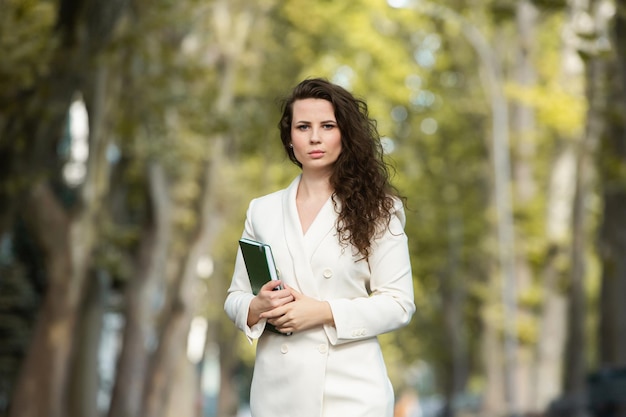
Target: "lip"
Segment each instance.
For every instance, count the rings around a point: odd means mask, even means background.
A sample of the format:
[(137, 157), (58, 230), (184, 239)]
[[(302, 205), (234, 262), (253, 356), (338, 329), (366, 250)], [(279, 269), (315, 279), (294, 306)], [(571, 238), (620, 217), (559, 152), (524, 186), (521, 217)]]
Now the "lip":
[(314, 150), (308, 153), (310, 157), (315, 158), (322, 158), (320, 157), (324, 156), (324, 152), (320, 150)]

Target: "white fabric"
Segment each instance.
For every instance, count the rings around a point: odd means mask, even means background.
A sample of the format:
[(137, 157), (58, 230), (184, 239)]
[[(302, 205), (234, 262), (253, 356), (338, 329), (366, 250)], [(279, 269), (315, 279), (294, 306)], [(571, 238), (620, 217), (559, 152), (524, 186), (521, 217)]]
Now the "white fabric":
[(265, 330), (265, 319), (251, 328), (247, 324), (248, 307), (253, 297), (241, 253), (237, 255), (234, 273), (225, 303), (225, 311), (250, 340), (258, 339), (251, 393), (251, 411), (253, 417), (393, 417), (393, 392), (376, 336), (408, 324), (415, 310), (409, 253), (404, 229), (405, 215), (400, 201), (388, 229), (374, 244), (369, 261), (359, 260), (360, 255), (353, 256), (352, 247), (341, 248), (336, 233), (336, 213), (330, 198), (304, 236), (297, 213), (295, 198), (300, 178), (297, 177), (288, 188), (251, 201), (247, 214), (243, 236), (270, 244), (281, 276), (285, 283), (308, 296), (329, 302), (336, 326), (327, 326), (283, 336)]

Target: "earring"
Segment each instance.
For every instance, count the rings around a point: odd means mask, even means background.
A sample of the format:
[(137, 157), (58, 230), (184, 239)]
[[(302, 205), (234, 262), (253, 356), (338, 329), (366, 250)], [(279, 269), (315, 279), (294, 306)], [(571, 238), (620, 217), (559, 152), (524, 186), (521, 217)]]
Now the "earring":
[(292, 148), (293, 148), (293, 144), (289, 144), (289, 147)]

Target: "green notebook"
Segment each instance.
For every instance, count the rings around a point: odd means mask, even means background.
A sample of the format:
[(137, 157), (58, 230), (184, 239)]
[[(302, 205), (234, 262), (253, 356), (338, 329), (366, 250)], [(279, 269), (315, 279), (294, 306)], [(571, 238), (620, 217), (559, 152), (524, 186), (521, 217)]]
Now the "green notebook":
[[(264, 284), (271, 280), (279, 280), (278, 271), (275, 264), (270, 246), (264, 243), (245, 238), (241, 238), (239, 243), (245, 263), (253, 293), (256, 295)], [(281, 333), (272, 325), (267, 323), (266, 327), (269, 331), (286, 336), (292, 335), (290, 333)], [(282, 285), (276, 289), (283, 289)]]
[(271, 280), (279, 280), (278, 273), (272, 254), (271, 247), (267, 244), (242, 237), (239, 243), (245, 263), (253, 293), (256, 295), (264, 284)]

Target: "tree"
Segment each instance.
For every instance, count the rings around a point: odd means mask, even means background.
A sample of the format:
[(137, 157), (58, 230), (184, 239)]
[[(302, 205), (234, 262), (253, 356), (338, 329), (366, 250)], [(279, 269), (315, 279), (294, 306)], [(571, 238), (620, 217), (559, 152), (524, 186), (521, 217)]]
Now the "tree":
[(617, 9), (610, 25), (611, 55), (607, 60), (605, 87), (607, 92), (604, 118), (605, 128), (601, 135), (598, 168), (602, 190), (602, 218), (599, 230), (599, 252), (602, 264), (602, 281), (599, 304), (600, 308), (599, 339), (599, 366), (626, 366), (626, 311), (619, 295), (624, 293), (626, 286), (626, 266), (624, 257), (620, 255), (626, 250), (626, 240), (623, 235), (626, 227), (623, 211), (626, 204), (626, 178), (625, 174), (626, 148), (623, 143), (626, 132), (626, 109), (624, 99), (626, 95), (626, 81), (624, 77), (626, 65), (626, 20), (624, 16), (626, 9), (626, 1), (616, 1)]
[[(29, 60), (36, 63), (29, 77), (3, 87), (2, 156), (3, 160), (1, 193), (3, 226), (0, 230), (7, 234), (11, 219), (22, 217), (26, 223), (30, 234), (44, 252), (47, 288), (28, 353), (25, 358), (11, 404), (11, 415), (30, 416), (65, 416), (66, 412), (64, 400), (67, 392), (74, 328), (94, 243), (100, 202), (107, 191), (108, 164), (105, 160), (107, 108), (110, 104), (110, 94), (115, 92), (115, 84), (110, 77), (113, 68), (110, 61), (99, 61), (106, 56), (105, 49), (110, 43), (127, 4), (120, 2), (63, 2), (59, 3), (55, 22), (51, 17), (54, 10), (35, 4), (10, 3), (6, 11), (11, 18), (17, 19), (25, 14), (35, 24), (42, 24), (36, 17), (41, 11), (47, 17), (40, 29), (48, 31), (51, 36), (31, 42), (35, 49), (23, 55), (26, 66)], [(76, 92), (82, 92), (87, 106), (91, 112), (90, 125), (92, 149), (85, 185), (77, 195), (78, 203), (71, 208), (62, 201), (46, 174), (57, 173), (56, 147), (62, 137), (67, 111)], [(90, 21), (91, 16), (105, 16), (97, 22)], [(18, 105), (14, 105), (15, 97), (19, 97)]]

